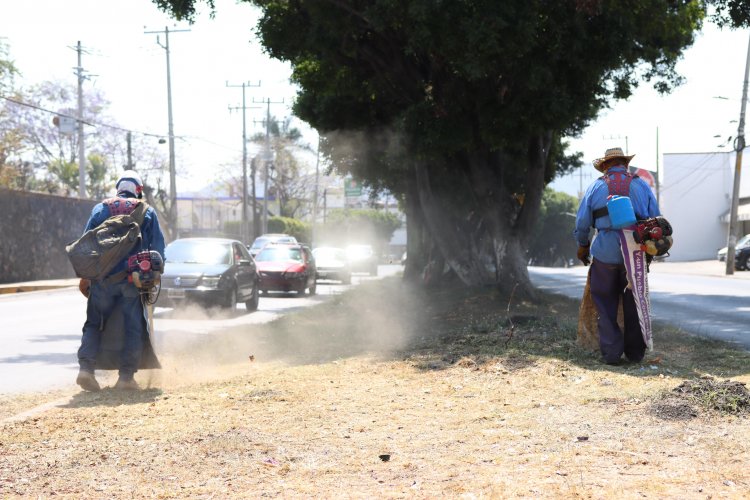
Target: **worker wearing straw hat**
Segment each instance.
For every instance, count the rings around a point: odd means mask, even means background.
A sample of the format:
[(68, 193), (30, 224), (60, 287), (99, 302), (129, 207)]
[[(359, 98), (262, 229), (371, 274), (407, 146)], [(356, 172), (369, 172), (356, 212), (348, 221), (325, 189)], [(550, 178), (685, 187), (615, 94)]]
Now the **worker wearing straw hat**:
[[(593, 182), (587, 189), (582, 199), (577, 213), (575, 235), (578, 245), (578, 257), (585, 265), (592, 264), (589, 273), (591, 295), (598, 314), (598, 327), (599, 347), (605, 363), (612, 364), (621, 364), (623, 353), (630, 362), (642, 361), (647, 346), (642, 332), (643, 314), (640, 300), (637, 305), (632, 288), (633, 276), (624, 257), (623, 247), (625, 240), (622, 235), (627, 232), (613, 227), (606, 208), (608, 199), (613, 195), (629, 196), (637, 219), (644, 219), (660, 215), (656, 200), (650, 188), (646, 182), (628, 172), (628, 166), (634, 155), (626, 155), (621, 148), (606, 149), (605, 155), (593, 161), (593, 166), (604, 175)], [(618, 310), (621, 299), (624, 318), (624, 332), (618, 324)], [(592, 227), (595, 231), (593, 242), (589, 239)], [(647, 326), (650, 344), (650, 320)], [(647, 296), (639, 298), (648, 302)], [(637, 258), (646, 258), (642, 254)]]

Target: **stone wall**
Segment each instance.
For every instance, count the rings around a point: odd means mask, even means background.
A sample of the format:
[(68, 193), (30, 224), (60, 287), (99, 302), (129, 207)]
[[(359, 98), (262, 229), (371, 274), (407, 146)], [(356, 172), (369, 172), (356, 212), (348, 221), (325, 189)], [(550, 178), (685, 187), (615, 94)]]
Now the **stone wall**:
[(65, 253), (65, 246), (80, 237), (93, 207), (98, 201), (48, 195), (36, 193), (0, 189), (0, 283), (8, 283), (49, 279), (74, 278), (75, 274)]

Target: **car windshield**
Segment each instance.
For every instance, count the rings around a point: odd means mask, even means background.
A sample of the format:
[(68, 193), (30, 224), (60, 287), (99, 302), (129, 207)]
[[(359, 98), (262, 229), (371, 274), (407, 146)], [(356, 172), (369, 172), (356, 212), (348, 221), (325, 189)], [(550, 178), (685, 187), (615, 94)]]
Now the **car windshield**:
[(290, 261), (303, 262), (302, 252), (300, 248), (286, 247), (266, 247), (255, 257), (256, 262), (273, 261)]
[(292, 237), (286, 236), (288, 237), (258, 237), (254, 242), (250, 248), (254, 250), (259, 250), (269, 243), (296, 243), (296, 239)]
[(750, 244), (750, 234), (744, 236), (737, 241), (736, 247), (742, 247), (746, 246)]
[(317, 260), (322, 260), (329, 261), (338, 260), (342, 261), (346, 260), (346, 256), (344, 252), (340, 249), (336, 248), (318, 248), (312, 251), (314, 256)]
[(368, 245), (353, 245), (346, 248), (348, 249), (346, 251), (348, 257), (352, 259), (362, 259), (370, 257), (373, 253), (373, 249)]
[(267, 238), (257, 238), (254, 242), (251, 247), (253, 249), (260, 249), (267, 244), (270, 240)]
[(221, 264), (231, 265), (231, 258), (230, 245), (226, 243), (222, 243), (198, 241), (184, 241), (176, 240), (166, 247), (165, 251), (166, 257), (166, 261), (172, 263), (183, 263), (206, 264), (214, 265)]

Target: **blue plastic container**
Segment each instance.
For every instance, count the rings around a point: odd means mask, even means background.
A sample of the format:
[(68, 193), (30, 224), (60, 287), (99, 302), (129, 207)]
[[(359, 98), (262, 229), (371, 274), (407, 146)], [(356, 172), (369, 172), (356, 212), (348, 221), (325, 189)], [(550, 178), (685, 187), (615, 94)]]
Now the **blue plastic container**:
[(636, 218), (630, 197), (616, 195), (611, 197), (607, 203), (607, 207), (611, 223), (614, 229), (621, 229), (636, 223)]

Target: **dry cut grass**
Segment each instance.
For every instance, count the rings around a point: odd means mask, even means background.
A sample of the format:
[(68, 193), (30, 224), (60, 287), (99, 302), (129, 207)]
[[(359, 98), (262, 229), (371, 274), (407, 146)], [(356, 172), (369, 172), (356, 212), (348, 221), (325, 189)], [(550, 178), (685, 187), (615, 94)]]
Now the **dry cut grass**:
[[(181, 346), (162, 358), (165, 369), (153, 387), (133, 394), (109, 390), (76, 394), (64, 404), (21, 419), (5, 420), (0, 431), (0, 497), (133, 498), (327, 497), (602, 498), (747, 498), (750, 493), (750, 423), (742, 407), (750, 356), (723, 344), (696, 339), (666, 326), (656, 329), (656, 349), (643, 364), (609, 367), (575, 344), (577, 303), (560, 297), (545, 297), (537, 303), (512, 299), (496, 291), (449, 288), (427, 292), (411, 290), (396, 279), (364, 285), (325, 304), (262, 327), (237, 331)], [(729, 406), (711, 404), (718, 400), (735, 402)], [(148, 383), (147, 374), (138, 374), (141, 383)]]

